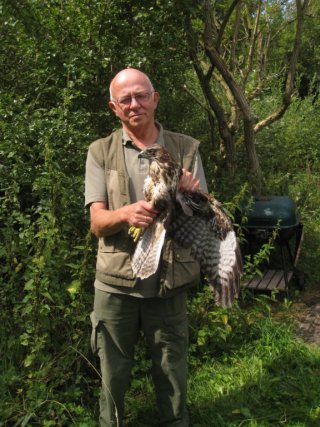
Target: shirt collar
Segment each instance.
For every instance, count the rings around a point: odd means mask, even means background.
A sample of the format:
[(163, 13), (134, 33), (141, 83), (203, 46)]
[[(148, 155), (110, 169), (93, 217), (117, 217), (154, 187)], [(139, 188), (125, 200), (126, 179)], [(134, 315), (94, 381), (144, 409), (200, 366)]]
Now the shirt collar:
[[(160, 145), (164, 145), (163, 128), (163, 127), (160, 123), (156, 121), (155, 123), (159, 130), (159, 133), (156, 143)], [(133, 145), (133, 143), (126, 131), (123, 128), (122, 131), (122, 144), (125, 146)]]

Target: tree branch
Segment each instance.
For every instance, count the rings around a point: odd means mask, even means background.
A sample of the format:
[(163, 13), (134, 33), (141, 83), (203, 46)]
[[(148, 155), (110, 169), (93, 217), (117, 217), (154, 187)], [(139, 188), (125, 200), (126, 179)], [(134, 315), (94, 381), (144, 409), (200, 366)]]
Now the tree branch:
[(261, 11), (261, 0), (259, 0), (258, 7), (258, 9), (256, 15), (253, 33), (252, 32), (251, 42), (249, 50), (248, 59), (246, 69), (244, 73), (243, 84), (245, 85), (247, 81), (249, 74), (252, 70), (253, 58), (255, 52), (255, 48), (258, 34), (258, 30), (259, 26)]
[(242, 0), (233, 0), (233, 1), (229, 7), (218, 32), (216, 45), (219, 49), (221, 43), (226, 26), (234, 10), (239, 3), (239, 6)]
[(204, 104), (190, 91), (186, 85), (183, 85), (182, 88), (198, 105), (208, 113), (212, 115), (212, 111), (208, 106)]
[(286, 80), (285, 89), (283, 95), (282, 101), (282, 105), (274, 112), (266, 118), (257, 123), (254, 128), (255, 133), (259, 132), (260, 130), (278, 120), (282, 117), (289, 106), (291, 102), (292, 95), (294, 86), (294, 76), (301, 46), (302, 32), (304, 18), (309, 4), (309, 0), (305, 0), (303, 4), (302, 4), (301, 0), (296, 0), (297, 16), (297, 20), (295, 37), (293, 50), (289, 61)]

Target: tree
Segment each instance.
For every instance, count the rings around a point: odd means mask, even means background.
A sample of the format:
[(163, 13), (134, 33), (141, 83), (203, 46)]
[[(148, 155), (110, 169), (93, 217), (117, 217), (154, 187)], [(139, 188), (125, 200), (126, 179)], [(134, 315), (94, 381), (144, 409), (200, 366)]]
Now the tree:
[[(236, 166), (236, 155), (235, 148), (239, 141), (244, 143), (251, 172), (254, 192), (259, 194), (262, 189), (262, 173), (255, 145), (255, 134), (265, 127), (282, 117), (290, 104), (294, 88), (295, 73), (301, 45), (303, 23), (310, 0), (296, 0), (295, 7), (291, 4), (270, 1), (232, 0), (227, 7), (223, 1), (204, 0), (202, 7), (186, 15), (186, 34), (190, 47), (189, 52), (207, 104), (217, 121), (220, 136), (225, 149), (227, 163), (230, 173), (234, 174)], [(283, 79), (282, 100), (277, 109), (264, 118), (255, 118), (250, 102), (268, 88), (279, 77)], [(294, 24), (294, 37), (289, 46), (285, 46), (284, 56), (277, 58), (273, 54), (274, 47), (281, 47), (281, 38), (284, 33), (292, 30)], [(240, 123), (244, 125), (241, 133)]]

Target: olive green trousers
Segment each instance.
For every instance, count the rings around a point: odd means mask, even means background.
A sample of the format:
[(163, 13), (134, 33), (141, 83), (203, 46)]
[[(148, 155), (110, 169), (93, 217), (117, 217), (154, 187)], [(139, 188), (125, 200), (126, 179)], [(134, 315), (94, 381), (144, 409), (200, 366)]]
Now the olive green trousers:
[(100, 403), (100, 427), (121, 427), (123, 422), (125, 393), (129, 386), (134, 357), (134, 348), (141, 330), (145, 336), (152, 361), (152, 376), (155, 387), (159, 413), (160, 425), (164, 427), (189, 427), (186, 405), (187, 371), (188, 330), (185, 292), (167, 299), (155, 298), (138, 298), (120, 294), (108, 293), (95, 289), (94, 310), (91, 317), (93, 327), (91, 341), (93, 352), (99, 355), (102, 380)]

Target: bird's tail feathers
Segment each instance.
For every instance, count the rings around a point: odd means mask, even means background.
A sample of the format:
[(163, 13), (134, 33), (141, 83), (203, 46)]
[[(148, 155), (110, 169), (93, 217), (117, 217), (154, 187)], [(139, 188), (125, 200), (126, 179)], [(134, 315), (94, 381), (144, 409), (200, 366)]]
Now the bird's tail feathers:
[(131, 263), (133, 271), (137, 278), (145, 279), (154, 274), (157, 270), (160, 260), (161, 253), (164, 242), (166, 231), (162, 223), (157, 221), (146, 228), (139, 240), (134, 253), (133, 258)]
[(234, 298), (238, 298), (240, 291), (240, 279), (242, 271), (242, 262), (240, 250), (234, 231), (230, 231), (227, 235), (225, 240), (221, 241), (219, 246), (217, 248), (218, 252), (216, 258), (216, 268), (209, 269), (208, 281), (214, 290), (216, 304), (223, 307), (229, 307), (232, 305)]

